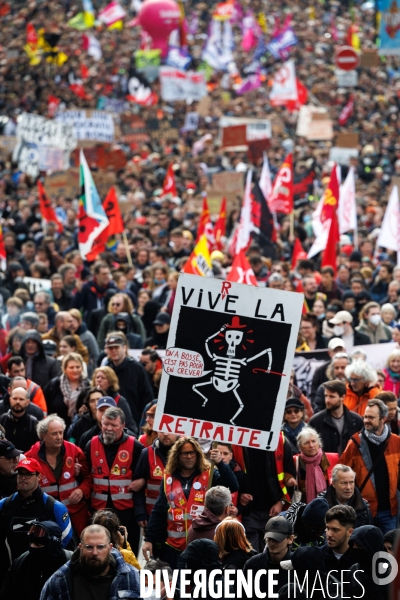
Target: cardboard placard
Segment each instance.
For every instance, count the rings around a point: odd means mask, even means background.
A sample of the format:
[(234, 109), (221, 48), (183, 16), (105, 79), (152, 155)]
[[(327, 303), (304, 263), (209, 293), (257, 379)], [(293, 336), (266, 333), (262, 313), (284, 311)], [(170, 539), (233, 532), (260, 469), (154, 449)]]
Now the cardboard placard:
[[(48, 195), (51, 196), (55, 196), (62, 195), (71, 198), (78, 198), (80, 193), (79, 178), (79, 168), (74, 167), (65, 171), (53, 173), (45, 178), (44, 186)], [(116, 176), (114, 172), (107, 171), (109, 172), (99, 171), (101, 172), (92, 171), (91, 173), (101, 199), (104, 199), (111, 186), (115, 185), (116, 181)]]
[(338, 133), (335, 140), (335, 145), (341, 148), (357, 148), (359, 143), (359, 133)]
[(222, 148), (227, 149), (231, 148), (232, 149), (239, 147), (247, 146), (246, 139), (247, 125), (235, 125), (237, 126), (222, 127)]
[(150, 136), (151, 140), (155, 141), (178, 140), (179, 138), (179, 128), (178, 121), (175, 119), (170, 120), (168, 119), (158, 120), (160, 119), (151, 119), (146, 122), (146, 127)]
[(121, 126), (122, 142), (129, 144), (138, 144), (147, 143), (150, 139), (145, 122), (140, 116), (131, 114), (122, 114), (121, 117)]
[(212, 101), (210, 97), (208, 96), (204, 96), (199, 102), (197, 105), (197, 109), (196, 109), (199, 115), (204, 118), (209, 115), (209, 112), (211, 107)]
[(380, 58), (377, 49), (366, 49), (362, 51), (360, 58), (360, 67), (365, 68), (378, 67), (380, 64)]
[(248, 155), (249, 159), (252, 163), (256, 163), (263, 158), (263, 154), (270, 146), (270, 139), (264, 139), (260, 140), (248, 141)]
[(305, 105), (300, 108), (296, 132), (296, 136), (305, 137), (308, 141), (331, 140), (333, 137), (333, 124), (325, 107), (316, 107), (312, 105)]
[[(123, 151), (119, 148), (114, 149), (110, 146), (101, 145), (97, 145), (94, 147), (84, 149), (84, 154), (90, 167), (96, 166), (98, 168), (103, 170), (112, 167), (117, 171), (124, 168), (127, 163), (127, 159)], [(79, 167), (80, 158), (79, 157), (80, 150), (76, 149), (72, 154), (72, 158), (73, 166)]]
[(17, 136), (0, 136), (0, 158), (7, 160), (7, 159), (11, 158), (11, 154), (12, 154), (17, 144)]
[(212, 178), (212, 185), (207, 187), (207, 196), (209, 208), (211, 214), (219, 214), (220, 204), (223, 197), (226, 197), (227, 201), (227, 214), (234, 208), (239, 208), (242, 202), (244, 189), (244, 182), (243, 173), (230, 172), (226, 171), (224, 172), (214, 174)]

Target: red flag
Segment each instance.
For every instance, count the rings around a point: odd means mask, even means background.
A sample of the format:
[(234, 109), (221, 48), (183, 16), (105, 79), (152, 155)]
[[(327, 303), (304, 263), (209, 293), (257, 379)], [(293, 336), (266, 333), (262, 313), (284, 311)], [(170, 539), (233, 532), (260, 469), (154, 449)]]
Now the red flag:
[(247, 284), (257, 286), (257, 280), (255, 275), (249, 263), (245, 254), (245, 250), (243, 248), (235, 257), (230, 271), (227, 277), (227, 281), (229, 281)]
[(214, 228), (215, 244), (215, 248), (218, 250), (222, 250), (224, 247), (222, 240), (226, 233), (226, 198), (223, 198), (221, 202), (220, 211), (218, 219), (215, 224)]
[(177, 195), (174, 171), (172, 167), (172, 163), (170, 163), (164, 181), (163, 185), (162, 196), (169, 194), (171, 194), (175, 197)]
[(298, 260), (307, 258), (307, 254), (304, 250), (299, 239), (300, 238), (296, 238), (294, 243), (292, 257), (292, 270), (294, 270), (296, 266)]
[(89, 70), (87, 66), (83, 63), (82, 62), (80, 67), (81, 75), (81, 76), (83, 80), (87, 79), (89, 76)]
[(38, 43), (38, 37), (35, 29), (32, 23), (27, 23), (26, 28), (26, 38), (27, 44), (32, 50), (36, 50)]
[(114, 235), (123, 233), (124, 229), (124, 225), (121, 214), (119, 204), (114, 187), (111, 187), (103, 202), (103, 207), (110, 223), (108, 225), (94, 241), (91, 251), (87, 254), (86, 259), (90, 262), (96, 260), (96, 259), (100, 253), (106, 251), (106, 244), (110, 237)]
[(38, 186), (38, 194), (40, 209), (43, 219), (47, 222), (51, 221), (57, 223), (57, 231), (62, 234), (63, 230), (63, 225), (58, 219), (49, 199), (41, 182), (38, 180), (37, 184)]
[(327, 244), (322, 257), (321, 263), (321, 267), (327, 266), (331, 266), (334, 270), (336, 278), (337, 266), (337, 244), (340, 238), (337, 218), (336, 211), (332, 215), (331, 223), (329, 231)]
[(278, 213), (290, 214), (293, 210), (293, 158), (291, 153), (288, 154), (279, 171), (274, 182), (270, 197), (267, 199), (269, 208), (273, 212)]
[(209, 224), (210, 218), (210, 213), (208, 205), (207, 196), (205, 195), (204, 194), (203, 199), (202, 212), (200, 218), (197, 234), (197, 241), (199, 240), (201, 236), (205, 233), (208, 222)]
[(5, 271), (7, 267), (7, 255), (5, 247), (2, 229), (1, 224), (0, 227), (0, 266), (3, 271)]
[(329, 184), (324, 192), (323, 199), (323, 203), (321, 213), (321, 222), (331, 219), (336, 212), (338, 204), (339, 194), (339, 183), (337, 173), (337, 168), (335, 164), (331, 172)]
[(354, 109), (354, 97), (355, 96), (351, 95), (348, 102), (347, 103), (343, 108), (339, 116), (338, 121), (339, 125), (344, 126), (350, 118), (352, 116)]
[(57, 108), (60, 103), (60, 99), (59, 99), (53, 95), (49, 95), (47, 100), (48, 104), (48, 116), (49, 118), (53, 118), (57, 109)]
[(288, 100), (285, 104), (286, 108), (291, 111), (299, 110), (302, 105), (306, 104), (308, 97), (308, 91), (306, 87), (300, 80), (296, 78), (297, 100)]
[(86, 99), (86, 93), (84, 87), (82, 83), (73, 83), (75, 84), (70, 84), (70, 88), (73, 93), (82, 99)]

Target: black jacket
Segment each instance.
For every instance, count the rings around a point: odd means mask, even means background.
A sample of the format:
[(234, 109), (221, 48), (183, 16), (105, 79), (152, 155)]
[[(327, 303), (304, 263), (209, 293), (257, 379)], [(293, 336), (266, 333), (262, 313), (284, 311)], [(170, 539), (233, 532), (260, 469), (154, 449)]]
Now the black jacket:
[(17, 449), (23, 452), (27, 452), (38, 440), (36, 429), (38, 422), (36, 418), (30, 415), (25, 412), (19, 419), (15, 419), (10, 410), (5, 414), (0, 417), (0, 424), (4, 427), (5, 431), (6, 439), (13, 443)]
[[(351, 548), (356, 541), (358, 549), (352, 549), (358, 558), (358, 562), (352, 566), (349, 575), (351, 581), (350, 594), (351, 597), (361, 597), (365, 600), (387, 600), (389, 597), (389, 584), (377, 585), (372, 578), (372, 570), (375, 566), (372, 559), (375, 553), (380, 552), (385, 552), (385, 548), (383, 544), (383, 537), (382, 532), (378, 528), (371, 525), (365, 525), (354, 530), (350, 537), (349, 544)], [(390, 565), (388, 571), (386, 571), (385, 576), (389, 575), (391, 568)]]
[(120, 393), (127, 401), (131, 410), (135, 423), (139, 423), (142, 412), (146, 404), (153, 400), (153, 393), (145, 370), (138, 361), (130, 357), (126, 357), (120, 365), (116, 366), (110, 360), (108, 364), (115, 372), (119, 381)]
[[(260, 570), (266, 570), (266, 574), (261, 575), (260, 579), (259, 588), (261, 592), (266, 594), (265, 598), (268, 598), (268, 570), (276, 570), (279, 572), (274, 574), (274, 578), (277, 582), (275, 589), (276, 591), (280, 589), (288, 583), (289, 579), (288, 575), (289, 571), (285, 570), (278, 564), (272, 561), (269, 554), (268, 548), (265, 548), (264, 552), (250, 558), (245, 564), (243, 568), (245, 577), (250, 569), (253, 573), (253, 577)], [(283, 559), (284, 561), (291, 560), (294, 554), (288, 549), (287, 553)], [(256, 598), (254, 591), (253, 592), (253, 598)]]
[[(354, 494), (346, 504), (354, 508), (357, 516), (355, 528), (371, 524), (372, 520), (368, 502), (362, 498), (361, 494), (357, 488), (355, 488)], [(330, 508), (340, 504), (337, 500), (334, 487), (331, 485), (325, 490), (318, 495), (326, 499)]]
[[(34, 417), (39, 421), (44, 418), (44, 414), (42, 410), (36, 405), (31, 401), (26, 409), (26, 413)], [(7, 413), (11, 408), (9, 400), (10, 396), (8, 392), (5, 392), (3, 398), (0, 402), (0, 415)]]
[(363, 420), (361, 416), (354, 412), (349, 410), (346, 406), (343, 406), (344, 412), (344, 425), (341, 437), (334, 423), (334, 420), (330, 413), (325, 409), (312, 417), (309, 422), (309, 426), (314, 428), (321, 436), (323, 444), (323, 448), (325, 452), (337, 452), (340, 456), (346, 446), (348, 441), (353, 435), (361, 430), (363, 426)]
[(0, 594), (0, 600), (6, 600), (13, 597), (20, 598), (25, 598), (31, 600), (39, 600), (44, 583), (63, 565), (71, 559), (72, 551), (63, 549), (59, 540), (61, 536), (61, 531), (57, 525), (51, 521), (43, 521), (41, 524), (45, 527), (48, 533), (48, 541), (46, 545), (43, 549), (37, 549), (31, 548), (15, 560), (7, 576)]
[(82, 289), (72, 298), (72, 308), (84, 309), (83, 320), (87, 323), (91, 312), (104, 306), (105, 302), (105, 297), (108, 290), (116, 290), (115, 282), (111, 281), (103, 288), (99, 287), (93, 279), (83, 284)]
[(43, 391), (48, 409), (49, 414), (53, 413), (57, 413), (60, 417), (64, 419), (67, 427), (69, 427), (71, 423), (71, 418), (68, 414), (68, 407), (65, 403), (63, 394), (61, 390), (60, 383), (60, 377), (55, 377), (48, 382), (43, 389)]
[(61, 369), (61, 362), (46, 355), (44, 351), (42, 339), (39, 333), (35, 330), (28, 330), (23, 340), (21, 347), (20, 354), (26, 365), (28, 357), (25, 350), (25, 344), (27, 339), (33, 339), (38, 343), (39, 347), (37, 355), (33, 357), (32, 380), (43, 389), (49, 380), (60, 375)]
[(315, 371), (312, 380), (311, 391), (310, 396), (310, 400), (313, 405), (314, 398), (319, 387), (319, 386), (328, 381), (328, 377), (326, 372), (328, 367), (331, 363), (330, 359), (329, 361), (325, 362), (319, 367)]

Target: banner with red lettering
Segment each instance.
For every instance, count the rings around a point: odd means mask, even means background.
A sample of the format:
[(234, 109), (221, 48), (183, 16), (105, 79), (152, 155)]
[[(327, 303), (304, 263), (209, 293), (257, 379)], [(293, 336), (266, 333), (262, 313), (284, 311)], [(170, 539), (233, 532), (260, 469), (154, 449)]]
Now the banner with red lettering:
[(220, 441), (267, 450), (276, 450), (286, 400), (304, 298), (302, 294), (189, 275), (180, 274), (168, 340), (154, 425), (154, 430), (191, 436), (210, 441)]
[(291, 152), (286, 158), (279, 170), (273, 185), (271, 193), (267, 200), (271, 212), (289, 214), (293, 211), (293, 158)]

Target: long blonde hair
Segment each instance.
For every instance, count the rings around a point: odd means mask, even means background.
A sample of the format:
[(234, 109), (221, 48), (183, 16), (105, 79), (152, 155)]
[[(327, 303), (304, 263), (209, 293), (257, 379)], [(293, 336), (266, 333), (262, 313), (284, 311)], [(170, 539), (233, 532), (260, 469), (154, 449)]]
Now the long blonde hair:
[(197, 457), (196, 466), (202, 473), (210, 468), (210, 464), (204, 456), (202, 449), (200, 445), (194, 438), (190, 437), (180, 437), (174, 444), (169, 452), (168, 457), (168, 461), (165, 468), (165, 472), (171, 474), (175, 472), (179, 467), (179, 457), (181, 449), (186, 443), (190, 443), (193, 447), (196, 452)]

